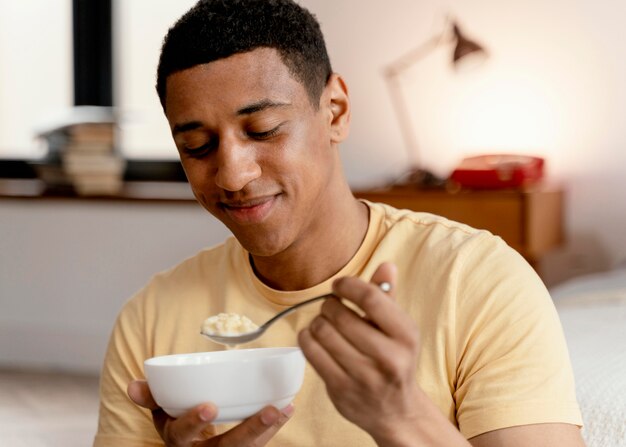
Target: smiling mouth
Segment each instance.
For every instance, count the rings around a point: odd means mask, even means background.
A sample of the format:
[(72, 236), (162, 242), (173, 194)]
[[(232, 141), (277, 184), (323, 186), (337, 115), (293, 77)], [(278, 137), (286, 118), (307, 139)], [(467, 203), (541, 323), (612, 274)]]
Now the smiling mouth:
[(275, 204), (279, 194), (275, 195), (267, 196), (249, 200), (241, 201), (220, 202), (219, 205), (232, 220), (241, 224), (247, 224), (260, 223), (269, 215)]
[(243, 201), (234, 201), (226, 202), (222, 201), (220, 203), (223, 208), (236, 210), (239, 209), (253, 208), (253, 207), (261, 205), (266, 202), (272, 200), (275, 196), (266, 196), (260, 198)]

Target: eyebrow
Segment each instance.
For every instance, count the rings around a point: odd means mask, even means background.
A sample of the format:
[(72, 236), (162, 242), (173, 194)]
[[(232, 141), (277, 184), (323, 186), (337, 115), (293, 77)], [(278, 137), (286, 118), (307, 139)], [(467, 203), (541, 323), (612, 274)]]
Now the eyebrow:
[(239, 116), (244, 115), (248, 115), (256, 113), (265, 110), (269, 108), (276, 108), (280, 107), (291, 106), (291, 103), (285, 102), (281, 102), (273, 101), (268, 99), (264, 99), (257, 102), (244, 107), (238, 110), (236, 114)]
[[(279, 102), (265, 99), (243, 107), (236, 112), (236, 116), (250, 115), (267, 109), (291, 106), (291, 103), (287, 102)], [(175, 135), (203, 127), (203, 123), (200, 121), (191, 121), (177, 124), (173, 128), (172, 134)]]
[(172, 133), (174, 135), (192, 130), (197, 129), (202, 127), (202, 123), (199, 121), (191, 121), (186, 123), (176, 124), (174, 127)]

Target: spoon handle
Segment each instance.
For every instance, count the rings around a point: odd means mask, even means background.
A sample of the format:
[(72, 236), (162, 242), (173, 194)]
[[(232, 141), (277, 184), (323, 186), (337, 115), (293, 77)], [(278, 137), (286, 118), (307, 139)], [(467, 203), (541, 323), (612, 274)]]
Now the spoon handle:
[(299, 308), (317, 301), (329, 298), (336, 297), (332, 294), (326, 294), (306, 300), (293, 306), (288, 308), (281, 312), (280, 312), (273, 317), (262, 325), (262, 328), (267, 328), (277, 320), (282, 317), (287, 315)]

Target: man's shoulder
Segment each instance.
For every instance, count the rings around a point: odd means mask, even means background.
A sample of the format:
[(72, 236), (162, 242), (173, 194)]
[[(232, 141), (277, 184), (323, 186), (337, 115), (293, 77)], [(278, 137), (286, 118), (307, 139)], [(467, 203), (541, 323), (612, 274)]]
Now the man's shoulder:
[(124, 303), (118, 315), (118, 324), (128, 328), (140, 328), (158, 324), (169, 324), (168, 321), (182, 321), (198, 314), (204, 315), (203, 302), (219, 290), (224, 285), (224, 278), (228, 277), (230, 272), (237, 269), (237, 243), (229, 238), (220, 244), (203, 249), (169, 268), (156, 273)]
[(372, 222), (376, 236), (375, 249), (379, 257), (391, 257), (399, 263), (412, 266), (413, 271), (430, 272), (436, 270), (446, 275), (462, 271), (461, 265), (472, 266), (471, 270), (484, 269), (489, 270), (491, 263), (509, 262), (520, 256), (502, 238), (486, 230), (477, 228), (433, 214), (402, 209), (397, 209), (385, 204), (373, 203), (369, 205), (371, 210)]
[(383, 203), (366, 202), (370, 208), (373, 222), (377, 222), (381, 231), (390, 234), (401, 234), (408, 238), (427, 238), (431, 240), (437, 239), (446, 240), (454, 245), (472, 240), (490, 240), (496, 243), (501, 242), (500, 238), (485, 230), (472, 227), (466, 224), (438, 215), (406, 209), (399, 209)]
[(176, 296), (180, 298), (201, 288), (220, 282), (220, 278), (224, 278), (228, 269), (236, 269), (242, 255), (241, 247), (233, 237), (229, 238), (217, 245), (205, 248), (190, 256), (173, 266), (155, 273), (139, 291), (131, 298), (130, 302), (160, 301), (160, 297)]

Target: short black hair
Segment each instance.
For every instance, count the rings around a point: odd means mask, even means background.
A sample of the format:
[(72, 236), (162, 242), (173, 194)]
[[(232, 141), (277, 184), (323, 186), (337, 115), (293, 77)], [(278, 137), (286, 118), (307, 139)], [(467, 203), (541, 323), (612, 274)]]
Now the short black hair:
[(170, 28), (163, 41), (157, 72), (157, 81), (156, 88), (162, 105), (165, 111), (166, 83), (167, 77), (173, 73), (230, 56), (237, 53), (243, 53), (262, 47), (275, 48), (279, 53), (282, 60), (296, 80), (304, 86), (313, 105), (317, 107), (322, 92), (332, 73), (331, 65), (319, 23), (313, 14), (292, 0), (200, 0)]

